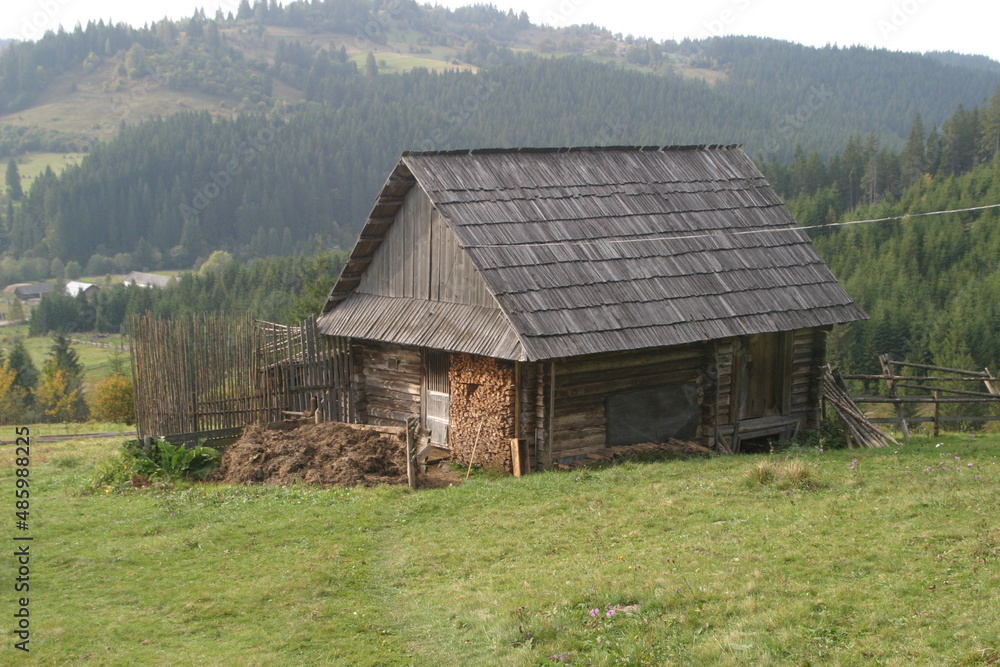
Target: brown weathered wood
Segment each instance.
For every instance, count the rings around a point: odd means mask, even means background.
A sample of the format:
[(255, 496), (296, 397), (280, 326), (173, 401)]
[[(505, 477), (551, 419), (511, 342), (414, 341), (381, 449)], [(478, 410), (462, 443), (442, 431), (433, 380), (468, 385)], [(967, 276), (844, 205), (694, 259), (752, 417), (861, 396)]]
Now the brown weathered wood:
[[(973, 404), (983, 403), (988, 404), (996, 404), (1000, 399), (996, 398), (976, 398), (944, 397), (936, 399), (932, 396), (898, 396), (894, 397), (876, 396), (856, 396), (852, 399), (857, 403), (887, 403), (892, 404), (915, 403), (955, 403), (960, 404), (964, 403)], [(909, 416), (905, 419), (911, 419)]]
[(900, 445), (895, 439), (877, 429), (867, 417), (861, 412), (848, 392), (841, 378), (827, 365), (824, 369), (824, 376), (823, 391), (828, 403), (834, 407), (844, 427), (848, 440), (848, 444), (852, 446), (852, 438), (859, 446), (879, 447), (886, 446), (890, 443)]
[[(914, 381), (915, 380), (924, 381), (947, 382), (975, 382), (986, 381), (981, 377), (972, 377), (968, 376), (962, 377), (934, 376), (915, 376), (893, 375), (890, 378), (894, 380)], [(846, 380), (884, 380), (887, 376), (883, 374), (879, 375), (857, 374), (843, 374), (842, 377)], [(945, 391), (951, 391), (949, 388)]]
[(416, 430), (419, 425), (419, 418), (411, 416), (406, 420), (406, 455), (408, 484), (411, 489), (417, 489), (416, 444), (417, 439)]
[[(893, 374), (891, 371), (889, 355), (883, 354), (878, 358), (883, 369), (887, 386), (890, 393), (894, 398), (899, 398), (899, 393), (892, 378)], [(909, 442), (909, 429), (906, 420), (904, 408), (898, 401), (895, 405), (901, 428), (904, 437), (904, 441)]]
[[(956, 369), (938, 366), (898, 361), (888, 360), (888, 355), (881, 355), (886, 357), (889, 365), (939, 371), (980, 378), (988, 377), (988, 373), (976, 371), (971, 371), (960, 369)], [(892, 375), (891, 372), (885, 375)]]
[(478, 446), (479, 442), (479, 437), (481, 434), (482, 428), (482, 422), (477, 430), (477, 431), (473, 446), (471, 455), (469, 461), (468, 469), (465, 478), (467, 481), (471, 473), (471, 469), (473, 465), (475, 460), (476, 450)]
[(555, 417), (556, 395), (556, 361), (550, 362), (550, 372), (548, 412), (548, 422), (550, 426), (548, 434), (548, 441), (545, 453), (545, 465), (547, 469), (552, 467), (553, 461), (553, 454), (555, 439)]
[(991, 398), (1000, 398), (990, 392), (983, 392), (962, 390), (926, 385), (902, 383), (897, 382), (895, 387), (904, 388), (917, 389), (936, 392), (946, 392), (950, 394)]
[(984, 383), (990, 393), (997, 396), (1000, 396), (1000, 387), (999, 389), (996, 383), (996, 379), (993, 376), (988, 368), (984, 368), (984, 372), (988, 379), (984, 380)]
[(526, 440), (522, 438), (513, 438), (510, 440), (511, 446), (512, 472), (513, 476), (518, 477), (528, 474), (529, 468), (527, 465), (527, 453)]
[[(130, 336), (135, 339), (136, 349), (132, 356), (137, 388), (137, 416), (146, 429), (159, 434), (218, 429), (277, 419), (282, 410), (302, 413), (322, 409), (332, 418), (344, 419), (335, 402), (327, 399), (337, 391), (332, 385), (333, 346), (316, 335), (315, 322), (310, 318), (295, 328), (264, 322), (254, 322), (251, 316), (228, 317), (209, 315), (166, 321), (145, 314), (130, 321)], [(348, 387), (342, 387), (338, 390), (348, 395)], [(311, 408), (313, 398), (317, 409)]]

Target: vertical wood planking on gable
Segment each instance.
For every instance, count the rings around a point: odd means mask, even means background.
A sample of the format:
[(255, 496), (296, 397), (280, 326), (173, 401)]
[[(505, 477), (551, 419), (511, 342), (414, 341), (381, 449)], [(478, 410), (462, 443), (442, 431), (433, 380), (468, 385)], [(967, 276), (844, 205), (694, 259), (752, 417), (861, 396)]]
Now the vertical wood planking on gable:
[(359, 292), (399, 298), (409, 298), (494, 307), (498, 305), (476, 269), (470, 257), (459, 245), (456, 237), (439, 211), (433, 207), (428, 196), (418, 184), (409, 191), (391, 226), (362, 277), (358, 288)]
[(413, 204), (412, 208), (408, 205), (404, 205), (403, 210), (412, 214), (406, 220), (413, 228), (413, 244), (414, 250), (411, 271), (413, 289), (411, 293), (407, 295), (413, 298), (426, 299), (429, 293), (430, 277), (429, 270), (431, 259), (429, 251), (431, 220), (433, 208), (429, 198), (419, 185), (411, 190), (412, 199), (408, 198), (407, 204)]

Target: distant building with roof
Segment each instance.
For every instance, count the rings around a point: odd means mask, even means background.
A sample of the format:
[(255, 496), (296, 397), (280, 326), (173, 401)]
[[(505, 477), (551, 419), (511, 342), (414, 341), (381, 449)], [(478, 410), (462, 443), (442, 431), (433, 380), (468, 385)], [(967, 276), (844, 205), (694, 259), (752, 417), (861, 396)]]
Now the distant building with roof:
[(13, 292), (21, 301), (29, 302), (38, 301), (44, 296), (52, 292), (53, 288), (53, 283), (40, 283), (38, 284), (19, 284), (14, 287)]
[(74, 297), (82, 293), (88, 298), (97, 291), (100, 289), (97, 285), (90, 283), (78, 281), (70, 281), (65, 284), (64, 292), (68, 295)]
[(136, 285), (141, 287), (162, 288), (166, 287), (175, 277), (158, 274), (133, 271), (126, 276), (122, 282), (126, 285)]

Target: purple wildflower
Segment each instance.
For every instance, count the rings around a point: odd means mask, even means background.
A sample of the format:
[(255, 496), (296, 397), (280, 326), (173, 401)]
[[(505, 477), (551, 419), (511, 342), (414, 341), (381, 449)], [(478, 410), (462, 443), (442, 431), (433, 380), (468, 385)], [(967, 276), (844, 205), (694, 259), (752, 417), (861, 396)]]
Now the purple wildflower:
[(600, 610), (595, 608), (590, 610), (589, 615), (596, 618)]

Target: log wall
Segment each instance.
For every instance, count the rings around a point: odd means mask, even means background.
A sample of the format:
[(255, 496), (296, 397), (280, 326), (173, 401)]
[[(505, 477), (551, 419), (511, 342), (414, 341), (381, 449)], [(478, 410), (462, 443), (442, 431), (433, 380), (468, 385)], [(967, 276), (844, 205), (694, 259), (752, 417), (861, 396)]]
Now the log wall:
[(708, 379), (705, 373), (713, 348), (712, 344), (706, 344), (571, 358), (555, 361), (555, 401), (551, 456), (554, 460), (576, 456), (605, 447), (607, 435), (607, 419), (606, 402), (609, 395), (627, 391), (663, 385), (696, 381), (699, 389), (699, 422), (698, 433), (701, 437), (706, 427), (705, 422), (711, 423), (711, 403), (706, 405), (704, 394)]
[(792, 387), (791, 408), (792, 414), (802, 415), (804, 419), (804, 428), (818, 429), (821, 417), (821, 405), (823, 368), (826, 363), (826, 345), (828, 328), (816, 328), (796, 331), (793, 342), (792, 359)]
[(451, 389), (451, 420), (449, 439), (453, 460), (467, 465), (471, 462), (507, 472), (511, 472), (511, 454), (510, 441), (516, 434), (515, 364), (483, 356), (466, 354), (452, 354), (449, 377)]
[(422, 361), (419, 348), (406, 347), (394, 344), (366, 342), (355, 346), (355, 385), (358, 389), (358, 413), (364, 416), (364, 422), (371, 425), (405, 427), (407, 417), (420, 414), (420, 406), (422, 371)]
[[(544, 420), (540, 422), (538, 418), (539, 409), (544, 410), (544, 382), (542, 378), (542, 364), (525, 362), (516, 365), (515, 379), (518, 387), (517, 430), (515, 437), (525, 439), (529, 457), (529, 469), (534, 470), (541, 468), (541, 459), (536, 443), (537, 436), (543, 435), (539, 432), (539, 427), (544, 426)], [(542, 383), (543, 402), (540, 409), (538, 403), (539, 383)]]
[[(696, 440), (707, 446), (716, 447), (719, 433), (725, 437), (732, 433), (734, 425), (739, 419), (739, 375), (740, 353), (746, 342), (739, 339), (727, 339), (708, 343), (650, 350), (563, 359), (555, 363), (555, 404), (551, 459), (556, 460), (578, 456), (606, 446), (607, 424), (606, 402), (610, 394), (674, 383), (696, 382), (698, 390), (698, 423)], [(826, 355), (826, 328), (800, 330), (783, 336), (775, 336), (775, 340), (788, 340), (791, 347), (787, 354), (776, 355), (784, 367), (780, 371), (791, 375), (785, 382), (782, 416), (789, 420), (797, 419), (803, 428), (818, 428), (820, 416), (821, 371)], [(540, 363), (545, 399), (549, 401), (550, 366)], [(543, 429), (548, 427), (546, 410), (542, 423)], [(526, 382), (522, 380), (522, 392), (527, 390)], [(544, 440), (540, 445), (544, 449), (548, 438)], [(522, 412), (522, 429), (526, 417)], [(754, 420), (743, 420), (748, 426)]]
[[(672, 384), (694, 382), (697, 387), (697, 442), (716, 448), (718, 435), (729, 438), (738, 419), (739, 352), (744, 342), (735, 338), (700, 344), (561, 359), (554, 363), (555, 391), (552, 395), (552, 362), (514, 363), (476, 355), (452, 354), (449, 375), (451, 397), (449, 443), (456, 461), (468, 464), (476, 447), (475, 463), (507, 471), (511, 469), (510, 438), (527, 440), (531, 469), (538, 469), (556, 460), (575, 457), (607, 446), (607, 399), (612, 394)], [(404, 426), (407, 416), (421, 414), (422, 350), (387, 343), (366, 343), (354, 346), (354, 385), (357, 389), (358, 412), (367, 423), (384, 426)], [(822, 370), (826, 351), (826, 328), (799, 330), (790, 335), (790, 394), (785, 401), (788, 419), (798, 419), (803, 428), (818, 428)], [(743, 420), (743, 427), (752, 426), (753, 420)]]

